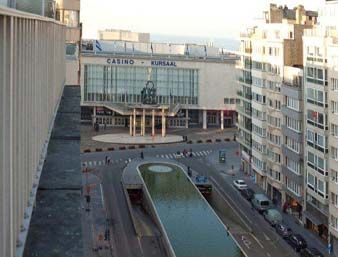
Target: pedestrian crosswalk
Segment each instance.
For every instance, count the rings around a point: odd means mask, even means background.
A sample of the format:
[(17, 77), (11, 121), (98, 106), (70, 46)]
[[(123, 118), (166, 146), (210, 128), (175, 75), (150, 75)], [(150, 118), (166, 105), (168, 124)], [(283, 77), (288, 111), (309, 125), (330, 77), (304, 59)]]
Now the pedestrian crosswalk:
[[(181, 153), (165, 153), (163, 154), (156, 154), (155, 156), (158, 158), (171, 159), (190, 158), (189, 153), (185, 155)], [(93, 167), (102, 166), (106, 165), (106, 164), (105, 160), (87, 160), (89, 161), (85, 161), (81, 162), (82, 167)], [(210, 154), (213, 150), (206, 150), (202, 151), (198, 151), (192, 152), (192, 157), (200, 158), (205, 157)], [(110, 160), (110, 164), (127, 163), (132, 159), (129, 158), (125, 159), (119, 158), (120, 159)]]

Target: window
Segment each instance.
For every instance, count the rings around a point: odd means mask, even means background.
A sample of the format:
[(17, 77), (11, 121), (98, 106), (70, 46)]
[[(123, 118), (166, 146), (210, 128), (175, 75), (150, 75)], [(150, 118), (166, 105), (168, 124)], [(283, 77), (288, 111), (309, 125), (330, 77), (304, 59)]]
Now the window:
[(254, 124), (252, 124), (252, 129), (253, 133), (261, 137), (266, 137), (266, 129), (258, 126)]
[(332, 113), (338, 114), (338, 102), (332, 101), (331, 102)]
[(301, 132), (301, 121), (293, 119), (287, 116), (286, 117), (286, 126), (289, 128), (298, 132)]
[(298, 196), (301, 196), (301, 186), (294, 181), (289, 179), (290, 178), (286, 178), (286, 185), (288, 189), (288, 190), (292, 192)]
[(338, 89), (338, 79), (332, 78), (331, 79), (332, 90), (337, 91)]
[(287, 99), (286, 103), (287, 101), (287, 107), (294, 110), (299, 111), (300, 109), (300, 104), (299, 100), (292, 98), (287, 96), (286, 99)]
[(331, 135), (335, 136), (333, 137), (338, 137), (338, 125), (334, 124), (331, 124)]
[(301, 164), (298, 162), (291, 159), (287, 157), (286, 158), (286, 164), (289, 170), (293, 172), (298, 175), (302, 174), (301, 173)]
[(322, 113), (310, 110), (307, 110), (307, 123), (313, 126), (323, 129), (327, 129), (327, 115), (325, 115)]
[(327, 176), (328, 174), (326, 165), (326, 161), (321, 157), (309, 151), (308, 150), (307, 161), (307, 165), (312, 168), (312, 169), (317, 171), (321, 174)]
[(308, 88), (307, 91), (307, 102), (318, 106), (322, 107), (327, 105), (327, 98), (325, 94), (325, 100), (324, 98), (324, 93), (323, 91), (312, 88)]
[(307, 183), (310, 187), (310, 188), (314, 190), (315, 186), (315, 177), (310, 173), (308, 173), (307, 176)]
[(331, 156), (334, 160), (338, 161), (338, 148), (334, 147), (331, 147)]
[(332, 215), (331, 216), (330, 220), (330, 224), (334, 229), (338, 230), (338, 219)]
[(281, 145), (281, 137), (276, 135), (270, 134), (272, 133), (267, 132), (267, 138), (270, 142), (279, 146)]
[(224, 98), (224, 104), (229, 104), (230, 100), (229, 98)]
[(311, 147), (320, 151), (324, 153), (326, 153), (328, 152), (327, 145), (327, 137), (320, 133), (312, 131), (311, 129), (307, 129), (306, 135), (307, 145), (311, 146)]
[[(313, 83), (321, 85), (327, 85), (327, 77), (326, 75), (324, 79), (324, 70), (319, 68), (313, 67), (307, 67), (306, 74), (307, 81)], [(327, 70), (325, 70), (325, 75), (327, 74)]]
[(287, 137), (286, 138), (286, 144), (289, 149), (297, 153), (301, 152), (300, 151), (300, 143), (296, 142), (294, 139)]
[(266, 163), (262, 161), (254, 156), (252, 157), (252, 161), (255, 167), (262, 171), (265, 171), (266, 169)]
[(281, 126), (280, 118), (272, 117), (274, 116), (267, 115), (267, 118), (268, 124), (273, 126), (276, 127), (280, 128)]

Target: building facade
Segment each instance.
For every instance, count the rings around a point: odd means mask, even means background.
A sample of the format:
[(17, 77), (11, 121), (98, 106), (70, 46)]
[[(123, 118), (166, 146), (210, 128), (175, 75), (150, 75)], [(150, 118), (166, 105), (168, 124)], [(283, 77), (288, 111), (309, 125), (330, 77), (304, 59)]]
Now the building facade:
[[(160, 51), (161, 47), (155, 44), (149, 44), (148, 48), (152, 49), (150, 53), (144, 52), (136, 43), (128, 50), (122, 42), (111, 43), (115, 46), (119, 43), (123, 44), (120, 52), (112, 52), (105, 41), (97, 41), (100, 45), (101, 52), (94, 50), (84, 50), (81, 57), (82, 61), (81, 92), (82, 119), (103, 125), (125, 127), (130, 126), (132, 117), (135, 111), (137, 127), (142, 126), (150, 126), (160, 127), (165, 123), (165, 127), (179, 127), (183, 128), (194, 127), (217, 127), (222, 128), (234, 125), (236, 121), (235, 105), (236, 101), (236, 90), (234, 86), (235, 76), (234, 64), (236, 57), (232, 56), (222, 56), (209, 57), (205, 51), (206, 47), (200, 46), (202, 55), (188, 55), (184, 45), (174, 46), (166, 54)], [(152, 104), (145, 102), (144, 93), (152, 88), (156, 90)], [(180, 50), (182, 46), (183, 52), (174, 52), (175, 48)], [(163, 108), (165, 111), (165, 122), (162, 117)], [(146, 119), (143, 121), (143, 109), (145, 113)], [(143, 43), (140, 47), (144, 47)], [(194, 49), (198, 46), (194, 45)]]
[(306, 146), (304, 158), (306, 162), (305, 168), (306, 172), (305, 184), (306, 188), (305, 210), (305, 224), (307, 228), (315, 232), (324, 240), (328, 242), (336, 256), (338, 256), (338, 210), (338, 192), (337, 173), (338, 169), (337, 156), (337, 135), (336, 131), (337, 127), (337, 95), (338, 35), (338, 1), (325, 1), (325, 5), (321, 11), (318, 24), (312, 29), (306, 30), (303, 38), (304, 44), (304, 72), (305, 112), (306, 118), (304, 123), (306, 127), (305, 134)]
[(299, 211), (302, 207), (303, 173), (302, 168), (302, 98), (302, 65), (303, 61), (302, 50), (302, 36), (305, 28), (310, 28), (316, 21), (317, 13), (305, 10), (303, 6), (298, 6), (292, 9), (271, 4), (269, 10), (264, 13), (264, 23), (241, 34), (241, 44), (240, 49), (241, 59), (237, 67), (241, 73), (238, 81), (239, 85), (240, 104), (237, 108), (239, 116), (238, 121), (239, 136), (238, 140), (240, 144), (242, 168), (244, 172), (251, 175), (256, 183), (266, 191), (267, 195), (279, 205), (289, 202), (295, 211)]

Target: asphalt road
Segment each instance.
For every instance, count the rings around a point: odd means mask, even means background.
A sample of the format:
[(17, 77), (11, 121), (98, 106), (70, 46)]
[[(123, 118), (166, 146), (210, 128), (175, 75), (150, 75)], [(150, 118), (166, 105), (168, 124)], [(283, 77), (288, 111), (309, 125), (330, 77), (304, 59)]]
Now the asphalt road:
[[(173, 154), (184, 149), (191, 149), (195, 152), (204, 152), (209, 149), (214, 152), (220, 149), (225, 149), (234, 155), (238, 149), (238, 144), (235, 142), (221, 142), (223, 143), (169, 145), (152, 148), (106, 152), (84, 153), (81, 157), (82, 162), (95, 161), (103, 161), (107, 155), (112, 160), (120, 161), (109, 166), (101, 167), (108, 170), (104, 172), (103, 183), (104, 195), (109, 197), (105, 201), (107, 204), (109, 214), (114, 221), (113, 228), (119, 236), (116, 240), (116, 246), (120, 256), (140, 256), (141, 250), (140, 244), (132, 228), (120, 181), (122, 170), (126, 164), (125, 161), (131, 158), (139, 158), (141, 150), (145, 156), (151, 156)], [(250, 203), (244, 199), (236, 189), (231, 185), (233, 177), (223, 173), (214, 167), (212, 163), (207, 162), (205, 156), (200, 155), (192, 158), (185, 158), (178, 160), (190, 167), (198, 173), (206, 175), (206, 171), (208, 171), (207, 175), (217, 182), (218, 188), (226, 200), (231, 204), (230, 208), (234, 209), (242, 220), (250, 227), (252, 231), (248, 231), (260, 249), (258, 251), (261, 255), (255, 255), (255, 257), (277, 257), (298, 256), (284, 240), (276, 234), (273, 228), (264, 220), (263, 216), (252, 210)], [(120, 201), (122, 205), (117, 204)]]

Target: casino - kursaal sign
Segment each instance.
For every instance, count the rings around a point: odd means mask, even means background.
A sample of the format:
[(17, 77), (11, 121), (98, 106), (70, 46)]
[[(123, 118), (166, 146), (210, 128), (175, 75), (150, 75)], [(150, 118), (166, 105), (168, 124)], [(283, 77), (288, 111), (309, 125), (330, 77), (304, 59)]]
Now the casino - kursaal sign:
[(133, 59), (129, 59), (115, 58), (108, 58), (107, 61), (108, 64), (117, 65), (133, 65), (135, 63)]
[(176, 63), (175, 61), (159, 60), (152, 60), (151, 63), (152, 66), (161, 66), (176, 67)]

